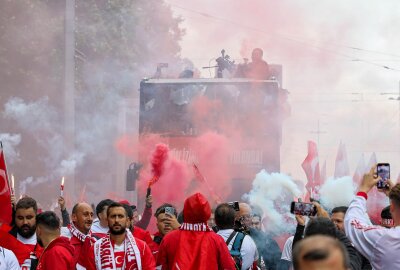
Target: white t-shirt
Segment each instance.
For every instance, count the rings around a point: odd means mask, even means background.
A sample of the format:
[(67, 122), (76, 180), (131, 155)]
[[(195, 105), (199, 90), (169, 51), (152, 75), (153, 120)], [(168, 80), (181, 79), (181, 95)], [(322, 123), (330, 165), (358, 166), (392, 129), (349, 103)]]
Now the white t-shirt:
[(285, 243), (284, 246), (281, 257), (282, 260), (284, 260), (292, 262), (292, 248), (294, 236), (292, 236), (288, 238)]
[(109, 232), (109, 228), (108, 226), (106, 227), (102, 227), (100, 223), (99, 219), (95, 219), (92, 224), (91, 229), (92, 233), (98, 233), (107, 234)]
[(59, 232), (61, 232), (61, 236), (67, 237), (67, 238), (71, 239), (72, 237), (72, 235), (69, 229), (67, 228), (69, 227), (61, 227), (61, 231)]
[(37, 241), (36, 233), (33, 234), (30, 238), (26, 238), (17, 233), (17, 239), (24, 244), (29, 245), (36, 245)]
[(19, 270), (20, 268), (18, 261), (16, 257), (12, 251), (4, 248), (2, 247), (0, 247), (0, 270)]
[(123, 270), (124, 263), (125, 257), (125, 246), (123, 242), (121, 245), (114, 245), (114, 255), (116, 267), (117, 270)]
[(293, 269), (292, 258), (292, 248), (294, 236), (292, 236), (288, 238), (285, 243), (284, 246), (281, 257), (282, 260), (288, 261), (292, 264), (291, 265), (289, 269), (291, 270)]
[[(246, 235), (243, 240), (240, 252), (241, 252), (242, 258), (242, 270), (246, 270), (250, 268), (253, 264), (253, 262), (258, 260), (258, 254), (256, 245), (253, 240), (250, 236)], [(234, 230), (232, 229), (227, 229), (225, 230), (219, 230), (217, 234), (219, 235), (226, 241)], [(230, 251), (234, 242), (235, 237), (233, 237), (228, 246), (228, 248)]]

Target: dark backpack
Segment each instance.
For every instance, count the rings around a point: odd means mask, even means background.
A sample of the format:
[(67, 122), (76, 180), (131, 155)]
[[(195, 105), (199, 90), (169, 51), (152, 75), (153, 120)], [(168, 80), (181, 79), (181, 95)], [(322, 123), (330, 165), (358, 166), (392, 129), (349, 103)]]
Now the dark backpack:
[[(245, 235), (244, 233), (240, 232), (233, 231), (226, 241), (226, 243), (229, 247), (229, 244), (234, 237), (234, 241), (231, 248), (230, 253), (235, 263), (235, 265), (236, 269), (240, 270), (242, 266), (243, 259), (240, 251)], [(236, 238), (235, 236), (236, 234)]]

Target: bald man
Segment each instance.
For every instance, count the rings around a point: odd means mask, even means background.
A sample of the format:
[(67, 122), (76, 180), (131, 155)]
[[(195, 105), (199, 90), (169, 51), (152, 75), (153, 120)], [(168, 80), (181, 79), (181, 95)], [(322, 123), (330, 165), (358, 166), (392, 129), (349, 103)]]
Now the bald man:
[(328, 236), (318, 235), (314, 235), (301, 240), (295, 247), (293, 251), (293, 264), (295, 270), (345, 270), (349, 269), (349, 261), (347, 252), (345, 248), (338, 240)]
[(74, 257), (76, 264), (76, 269), (86, 269), (87, 261), (88, 256), (87, 255), (90, 250), (91, 245), (97, 240), (92, 236), (90, 231), (93, 220), (94, 212), (92, 208), (88, 203), (82, 202), (83, 203), (78, 203), (73, 207), (71, 217), (72, 221), (73, 222), (66, 227), (62, 227), (61, 231), (62, 235), (68, 237), (70, 240), (70, 244), (75, 248)]

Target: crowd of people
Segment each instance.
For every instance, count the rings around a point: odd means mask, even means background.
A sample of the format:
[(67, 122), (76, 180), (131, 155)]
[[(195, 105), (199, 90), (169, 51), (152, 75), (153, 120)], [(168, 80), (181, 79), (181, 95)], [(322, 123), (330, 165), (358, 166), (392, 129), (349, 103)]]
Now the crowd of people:
[[(379, 180), (372, 170), (365, 175), (353, 200), (349, 205), (337, 207), (328, 212), (317, 201), (313, 202), (317, 210), (316, 216), (308, 218), (295, 214), (297, 224), (294, 235), (289, 236), (281, 249), (273, 235), (268, 230), (268, 224), (258, 212), (254, 214), (251, 206), (244, 202), (238, 203), (238, 208), (229, 203), (220, 203), (213, 210), (205, 196), (198, 192), (185, 199), (183, 209), (180, 213), (173, 205), (166, 202), (153, 211), (152, 195), (147, 196), (144, 210), (140, 219), (137, 207), (125, 200), (117, 202), (109, 199), (102, 200), (95, 206), (82, 202), (75, 204), (69, 214), (65, 206), (65, 198), (59, 197), (60, 213), (49, 211), (39, 211), (36, 200), (30, 197), (24, 197), (13, 203), (13, 219), (11, 224), (2, 224), (0, 232), (0, 269), (14, 270), (19, 269), (58, 270), (87, 269), (91, 270), (112, 269), (118, 270), (149, 269), (174, 269), (178, 270), (191, 269), (223, 270), (248, 269), (280, 270), (347, 269), (400, 269), (400, 217), (400, 184), (394, 185), (389, 182), (388, 188), (381, 190), (389, 197), (390, 205), (382, 210), (382, 224), (372, 224), (367, 211), (366, 204), (370, 190), (374, 188)], [(157, 231), (151, 234), (147, 229), (153, 217), (157, 226)]]

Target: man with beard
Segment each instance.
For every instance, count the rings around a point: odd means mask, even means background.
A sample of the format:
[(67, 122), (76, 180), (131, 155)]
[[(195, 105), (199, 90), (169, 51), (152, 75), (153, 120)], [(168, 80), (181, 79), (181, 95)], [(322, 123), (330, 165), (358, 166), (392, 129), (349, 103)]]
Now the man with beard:
[(37, 270), (75, 270), (74, 252), (74, 248), (69, 244), (69, 239), (60, 235), (60, 220), (54, 212), (50, 211), (47, 211), (42, 213), (37, 216), (37, 226), (36, 230), (37, 240), (39, 244), (45, 248), (42, 255), (39, 260)]
[(127, 229), (129, 229), (135, 238), (137, 238), (145, 242), (149, 247), (153, 254), (155, 254), (158, 249), (157, 248), (153, 242), (152, 238), (149, 232), (141, 228), (134, 225), (134, 213), (132, 208), (129, 203), (130, 202), (124, 201), (122, 201), (118, 203), (122, 204), (126, 211), (128, 219), (128, 222)]
[(43, 248), (37, 245), (36, 228), (37, 202), (32, 198), (28, 197), (24, 197), (17, 202), (16, 207), (14, 223), (15, 223), (14, 227), (8, 232), (12, 235), (26, 246), (31, 251), (30, 257), (26, 258), (22, 265), (22, 269), (36, 269), (37, 264), (37, 260), (41, 255)]
[(109, 233), (104, 237), (98, 240), (91, 249), (88, 269), (106, 270), (110, 269), (115, 270), (130, 270), (134, 269), (143, 270), (155, 270), (155, 264), (154, 259), (149, 247), (142, 240), (135, 238), (127, 228), (130, 223), (126, 210), (122, 204), (114, 203), (107, 208), (107, 217), (109, 229)]
[(84, 270), (86, 266), (87, 262), (87, 256), (91, 246), (96, 240), (94, 237), (92, 237), (90, 229), (93, 222), (93, 218), (94, 214), (92, 207), (88, 204), (83, 202), (84, 203), (77, 203), (73, 208), (71, 217), (73, 222), (67, 226), (61, 228), (61, 234), (69, 238), (70, 239), (70, 243), (74, 248), (74, 258), (76, 262), (76, 269), (80, 270)]

